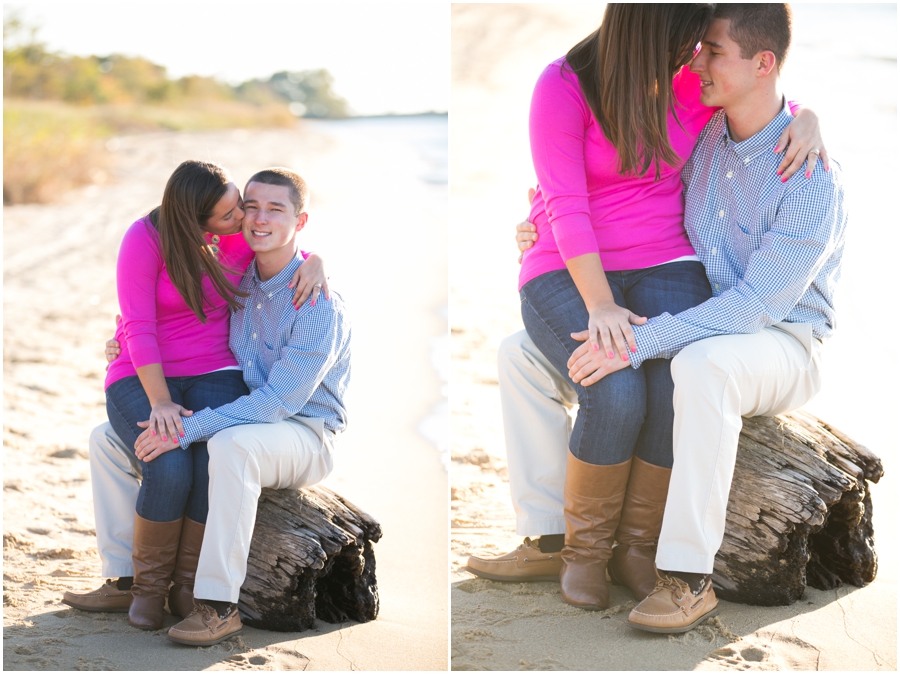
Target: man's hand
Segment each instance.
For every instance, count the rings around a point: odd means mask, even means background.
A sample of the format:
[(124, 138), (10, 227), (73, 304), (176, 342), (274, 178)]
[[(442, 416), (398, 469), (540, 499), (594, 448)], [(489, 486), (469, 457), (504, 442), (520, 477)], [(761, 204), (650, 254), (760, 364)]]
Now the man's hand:
[(603, 350), (594, 350), (589, 340), (589, 332), (586, 330), (578, 333), (572, 333), (570, 337), (584, 343), (575, 350), (567, 362), (569, 369), (569, 375), (574, 382), (586, 386), (592, 385), (607, 375), (630, 366), (629, 361), (614, 357), (608, 358)]
[[(105, 353), (107, 361), (107, 365), (105, 369), (108, 371), (110, 364), (121, 354), (120, 343), (113, 338), (105, 342)], [(117, 328), (121, 321), (121, 315), (116, 314), (116, 322)]]
[(149, 421), (137, 422), (138, 427), (148, 429), (139, 435), (135, 443), (136, 457), (145, 462), (149, 462), (164, 453), (180, 447), (179, 443), (172, 440), (163, 440), (161, 436), (152, 434), (149, 428), (150, 422)]

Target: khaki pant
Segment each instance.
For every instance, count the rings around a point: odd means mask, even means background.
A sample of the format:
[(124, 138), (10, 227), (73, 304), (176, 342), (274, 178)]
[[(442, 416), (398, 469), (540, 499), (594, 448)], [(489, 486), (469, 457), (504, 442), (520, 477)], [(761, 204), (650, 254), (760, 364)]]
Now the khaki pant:
[[(237, 426), (218, 433), (207, 443), (210, 454), (210, 510), (199, 564), (195, 594), (202, 598), (236, 602), (246, 571), (246, 562), (255, 521), (257, 502), (262, 487), (297, 488), (318, 483), (332, 471), (334, 435), (325, 429), (321, 419), (308, 419), (303, 423), (290, 419), (278, 423)], [(90, 437), (90, 460), (96, 532), (103, 576), (113, 578), (134, 575), (132, 559), (134, 515), (140, 484), (142, 464), (117, 436), (108, 422), (94, 429)]]
[[(771, 416), (797, 409), (810, 400), (820, 389), (821, 343), (813, 338), (810, 325), (781, 323), (754, 334), (721, 336), (695, 342), (681, 351), (672, 361), (672, 373), (675, 384), (674, 464), (656, 561), (659, 569), (709, 573), (724, 535), (726, 509), (743, 417)], [(498, 353), (500, 390), (508, 458), (510, 486), (519, 534), (533, 536), (563, 532), (562, 499), (570, 424), (567, 412), (576, 400), (572, 389), (539, 352), (523, 330), (504, 339)]]
[(89, 440), (89, 454), (96, 532), (103, 577), (110, 578), (133, 576), (132, 549), (135, 508), (140, 488), (142, 464), (122, 442), (107, 421), (93, 430)]
[(567, 411), (577, 404), (577, 397), (573, 389), (532, 342), (526, 331), (522, 330), (503, 339), (498, 352), (498, 377), (508, 464), (510, 490), (516, 515), (516, 530), (519, 535), (534, 537), (547, 534), (559, 534), (565, 531), (562, 500), (569, 440), (573, 424)]
[(820, 390), (821, 342), (812, 338), (810, 325), (780, 323), (754, 334), (718, 336), (693, 343), (681, 351), (672, 361), (672, 374), (675, 384), (674, 463), (656, 560), (659, 569), (710, 574), (724, 535), (726, 511), (743, 417), (772, 416), (800, 408)]
[(208, 441), (209, 461), (209, 512), (194, 587), (194, 596), (203, 599), (237, 602), (246, 573), (250, 544), (255, 524), (258, 500), (262, 488), (293, 489), (314, 485), (326, 477), (333, 468), (333, 434), (325, 429), (321, 419), (306, 419), (302, 422), (292, 418), (280, 422), (237, 426), (220, 431)]

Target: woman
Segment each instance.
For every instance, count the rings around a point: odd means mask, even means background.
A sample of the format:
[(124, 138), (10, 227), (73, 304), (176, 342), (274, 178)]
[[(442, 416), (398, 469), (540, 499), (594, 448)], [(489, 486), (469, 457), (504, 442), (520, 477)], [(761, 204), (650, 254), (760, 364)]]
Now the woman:
[(691, 152), (698, 134), (715, 111), (700, 104), (700, 80), (685, 69), (711, 18), (710, 4), (608, 4), (601, 28), (543, 71), (536, 86), (531, 107), (531, 147), (539, 185), (529, 219), (537, 228), (536, 242), (523, 256), (519, 285), (525, 329), (543, 354), (576, 389), (580, 409), (570, 438), (564, 495), (566, 531), (560, 580), (563, 597), (569, 604), (592, 609), (607, 607), (609, 598), (605, 572), (629, 587), (637, 599), (643, 599), (656, 585), (654, 559), (672, 463), (673, 386), (667, 359), (646, 361), (638, 371), (628, 367), (590, 386), (575, 386), (569, 376), (568, 357), (580, 343), (572, 335), (587, 329), (593, 349), (603, 348), (608, 358), (626, 358), (635, 345), (630, 326), (665, 312), (676, 314), (711, 297), (707, 277), (684, 232), (681, 169)]
[[(240, 278), (254, 255), (240, 233), (243, 214), (240, 192), (222, 167), (210, 162), (186, 161), (175, 170), (166, 186), (161, 205), (129, 228), (123, 239), (118, 260), (117, 285), (123, 319), (115, 337), (121, 344), (121, 354), (109, 367), (106, 382), (107, 412), (114, 431), (131, 450), (148, 419), (151, 432), (168, 438), (183, 434), (181, 415), (190, 416), (191, 410), (224, 405), (249, 392), (228, 344), (230, 310), (238, 307)], [(193, 608), (193, 581), (207, 517), (208, 461), (206, 443), (194, 443), (185, 451), (164, 453), (155, 461), (142, 465), (142, 481), (135, 508), (132, 555), (134, 579), (120, 578), (116, 587), (124, 593), (132, 580), (129, 622), (142, 629), (161, 629), (169, 579), (175, 581), (168, 595), (171, 612), (186, 618)], [(320, 260), (312, 257), (291, 282), (297, 285), (296, 304), (311, 283), (323, 288), (325, 279)]]

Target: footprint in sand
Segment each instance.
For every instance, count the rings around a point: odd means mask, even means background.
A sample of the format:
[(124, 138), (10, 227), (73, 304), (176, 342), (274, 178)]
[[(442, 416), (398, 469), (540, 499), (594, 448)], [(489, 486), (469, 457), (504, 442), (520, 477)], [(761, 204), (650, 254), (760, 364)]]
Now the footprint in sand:
[(214, 668), (228, 671), (257, 670), (302, 671), (308, 667), (309, 659), (297, 651), (281, 648), (270, 648), (232, 655), (221, 662), (221, 666)]
[(770, 671), (793, 670), (816, 670), (820, 653), (807, 642), (793, 637), (784, 637), (776, 634), (763, 636), (759, 635), (750, 636), (709, 653), (696, 669), (702, 671)]

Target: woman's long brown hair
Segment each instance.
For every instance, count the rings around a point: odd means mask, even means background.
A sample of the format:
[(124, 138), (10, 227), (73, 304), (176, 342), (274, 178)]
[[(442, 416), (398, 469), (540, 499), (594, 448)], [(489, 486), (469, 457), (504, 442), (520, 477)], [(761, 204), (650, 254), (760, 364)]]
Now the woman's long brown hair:
[(224, 168), (212, 162), (188, 160), (178, 166), (167, 182), (161, 204), (150, 213), (150, 220), (159, 233), (163, 256), (170, 279), (190, 308), (204, 324), (207, 318), (203, 309), (204, 297), (202, 282), (204, 274), (209, 277), (217, 293), (236, 311), (242, 305), (235, 299), (235, 295), (247, 296), (232, 285), (224, 274), (222, 266), (208, 246), (204, 236), (203, 226), (212, 215), (216, 205), (225, 194), (231, 180)]
[(569, 51), (565, 60), (577, 76), (584, 95), (605, 135), (616, 148), (619, 158), (619, 173), (644, 175), (652, 163), (656, 165), (656, 179), (660, 177), (660, 161), (675, 166), (679, 160), (669, 140), (667, 125), (670, 109), (676, 118), (672, 85), (673, 75), (690, 60), (711, 19), (714, 5), (703, 3), (608, 3), (600, 28)]

